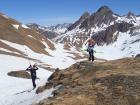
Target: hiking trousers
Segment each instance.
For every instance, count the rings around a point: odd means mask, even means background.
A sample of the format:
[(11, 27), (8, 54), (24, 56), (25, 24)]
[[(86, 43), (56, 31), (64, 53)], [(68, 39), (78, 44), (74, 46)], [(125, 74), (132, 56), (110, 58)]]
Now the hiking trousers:
[(36, 88), (36, 82), (35, 84), (36, 77), (34, 76), (32, 76), (31, 80), (32, 78), (32, 81), (33, 87)]
[(94, 46), (88, 46), (89, 57), (89, 61), (92, 61), (90, 60), (94, 61), (94, 49), (93, 51)]
[(92, 61), (90, 60), (94, 61), (94, 54), (93, 49), (89, 51), (89, 61)]

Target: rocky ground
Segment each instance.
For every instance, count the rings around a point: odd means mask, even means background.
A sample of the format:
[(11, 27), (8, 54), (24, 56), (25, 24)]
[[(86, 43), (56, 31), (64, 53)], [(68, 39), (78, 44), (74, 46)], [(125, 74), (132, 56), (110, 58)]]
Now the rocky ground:
[(20, 78), (31, 79), (31, 77), (29, 73), (25, 70), (21, 70), (17, 71), (12, 71), (7, 74), (9, 76), (17, 77)]
[(48, 80), (50, 81), (45, 85), (38, 88), (36, 92), (38, 94), (46, 89), (48, 89), (52, 87), (59, 86), (59, 89), (53, 92), (54, 96), (54, 97), (47, 98), (43, 100), (36, 104), (37, 105), (140, 105), (140, 58), (126, 58), (122, 59), (110, 61), (90, 63), (86, 61), (78, 63), (75, 64), (65, 70), (61, 70), (57, 69)]
[[(100, 62), (91, 63), (86, 61), (77, 63), (73, 65), (65, 70), (61, 70), (57, 69), (50, 77), (48, 83), (43, 86), (39, 87), (36, 92), (38, 94), (49, 88), (59, 86), (58, 90), (57, 90), (53, 92), (54, 96), (54, 97), (47, 98), (43, 100), (36, 104), (37, 105), (140, 105), (140, 76), (139, 78), (140, 72), (140, 59), (139, 57), (137, 58), (128, 58), (110, 61)], [(7, 74), (11, 76), (30, 79), (30, 75), (26, 71), (22, 70), (23, 71), (12, 71)]]

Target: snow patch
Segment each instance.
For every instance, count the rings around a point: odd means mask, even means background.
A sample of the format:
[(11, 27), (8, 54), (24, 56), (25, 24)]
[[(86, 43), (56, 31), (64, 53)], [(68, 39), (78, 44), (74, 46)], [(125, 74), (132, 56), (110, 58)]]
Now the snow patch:
[(19, 26), (20, 25), (14, 24), (11, 25), (18, 30)]
[(129, 31), (125, 33), (118, 32), (119, 36), (116, 42), (113, 43), (113, 44), (101, 46), (95, 46), (95, 50), (98, 52), (99, 50), (99, 52), (103, 52), (104, 53), (95, 53), (95, 56), (99, 58), (110, 60), (112, 60), (126, 57), (130, 57), (134, 56), (140, 52), (140, 41), (138, 42), (136, 42), (132, 44), (132, 42), (134, 42), (137, 38), (138, 40), (139, 35), (133, 36), (132, 37), (130, 33), (129, 35)]
[(6, 15), (4, 14), (3, 14), (2, 16), (8, 19), (10, 18)]
[(30, 27), (28, 27), (24, 24), (22, 24), (22, 27), (28, 29)]

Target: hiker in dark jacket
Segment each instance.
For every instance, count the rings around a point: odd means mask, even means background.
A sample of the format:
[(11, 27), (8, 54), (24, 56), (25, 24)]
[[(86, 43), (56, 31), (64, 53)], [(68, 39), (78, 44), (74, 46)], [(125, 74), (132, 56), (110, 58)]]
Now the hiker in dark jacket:
[(38, 67), (35, 65), (31, 66), (33, 65), (31, 65), (25, 70), (30, 71), (32, 81), (34, 89), (35, 87), (36, 89), (36, 85), (35, 81), (37, 77), (36, 74), (36, 70), (38, 70)]
[(96, 42), (92, 37), (91, 35), (90, 38), (87, 39), (85, 43), (85, 45), (88, 44), (87, 50), (89, 53), (89, 61), (91, 61), (91, 59), (93, 63), (94, 59), (94, 50), (93, 50), (96, 43)]

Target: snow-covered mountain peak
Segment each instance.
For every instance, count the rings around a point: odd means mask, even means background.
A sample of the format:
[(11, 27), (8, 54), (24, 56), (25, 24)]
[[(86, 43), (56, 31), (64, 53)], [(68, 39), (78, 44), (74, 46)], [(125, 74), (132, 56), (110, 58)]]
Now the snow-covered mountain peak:
[[(109, 7), (105, 6), (104, 6), (100, 8), (95, 12), (90, 15), (87, 15), (86, 18), (82, 18), (82, 22), (80, 17), (79, 20), (78, 20), (68, 28), (68, 31), (60, 36), (55, 38), (55, 41), (63, 43), (69, 42), (72, 45), (74, 45), (78, 47), (81, 47), (85, 40), (91, 35), (96, 36), (95, 38), (98, 45), (102, 45), (102, 46), (106, 45), (106, 49), (109, 45), (111, 46), (111, 44), (116, 43), (115, 47), (116, 46), (119, 46), (119, 43), (126, 43), (120, 39), (122, 35), (125, 35), (126, 40), (129, 40), (133, 36), (133, 40), (135, 40), (133, 44), (126, 44), (132, 48), (129, 48), (129, 52), (133, 52), (134, 55), (138, 54), (139, 48), (137, 48), (137, 51), (133, 49), (134, 46), (132, 45), (137, 45), (140, 43), (139, 38), (140, 38), (139, 34), (140, 20), (140, 16), (137, 16), (130, 12), (127, 15), (121, 16), (113, 12)], [(123, 51), (121, 50), (117, 50), (120, 52), (124, 54), (125, 55)], [(132, 53), (130, 53), (126, 55), (130, 57)], [(122, 46), (126, 47), (127, 46), (123, 44), (120, 46)], [(122, 41), (123, 42), (118, 42), (118, 41)], [(138, 37), (134, 37), (135, 35)], [(120, 55), (121, 57), (124, 55)], [(113, 47), (110, 48), (114, 49), (113, 48)], [(127, 49), (126, 52), (128, 51)], [(137, 44), (134, 44), (135, 43)]]
[(53, 31), (59, 34), (62, 34), (66, 32), (68, 27), (72, 25), (71, 23), (62, 23), (64, 24), (59, 24), (52, 26), (46, 27), (49, 29), (52, 31)]
[(41, 34), (42, 34), (48, 38), (51, 39), (56, 37), (66, 32), (68, 27), (72, 24), (70, 23), (59, 24), (52, 26), (44, 26), (34, 23), (30, 23), (26, 25), (29, 27), (30, 27), (30, 28), (35, 30)]

